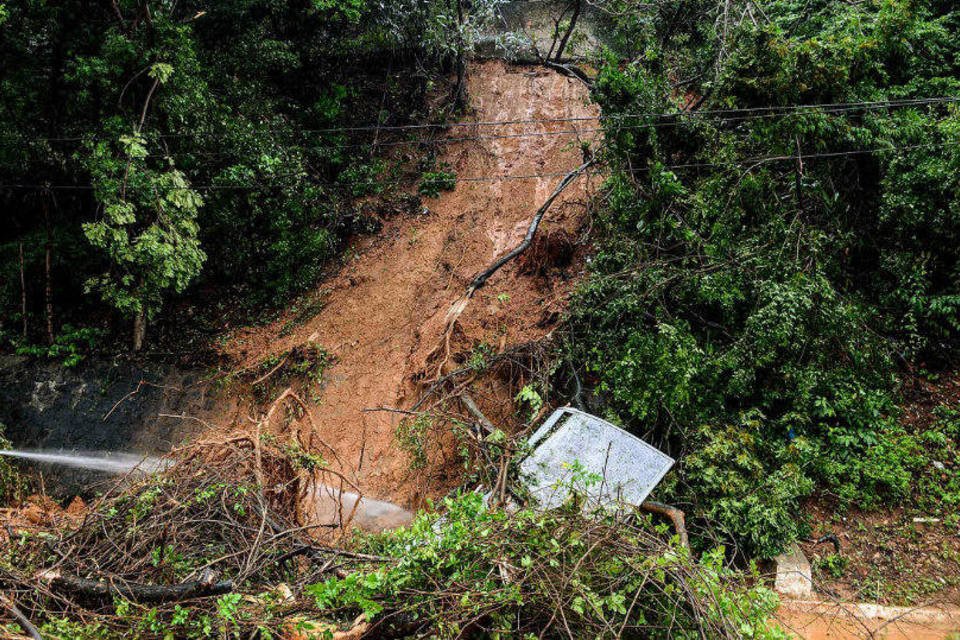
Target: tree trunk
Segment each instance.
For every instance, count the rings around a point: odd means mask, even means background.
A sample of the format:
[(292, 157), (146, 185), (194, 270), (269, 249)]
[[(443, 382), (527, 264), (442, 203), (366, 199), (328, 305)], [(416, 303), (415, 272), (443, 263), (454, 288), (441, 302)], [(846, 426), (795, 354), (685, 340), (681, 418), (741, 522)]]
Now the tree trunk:
[(575, 29), (581, 10), (581, 0), (574, 0), (574, 6), (572, 15), (570, 21), (569, 27), (561, 39), (554, 57), (554, 61), (559, 63), (566, 47), (569, 39)]
[(27, 311), (27, 299), (25, 279), (25, 264), (23, 243), (22, 240), (19, 244), (20, 277), (21, 291), (22, 332), (22, 336), (25, 342), (28, 336)]
[(137, 352), (141, 351), (145, 337), (147, 324), (146, 316), (145, 312), (141, 309), (134, 318), (133, 333), (133, 350)]
[(108, 601), (120, 597), (137, 602), (152, 603), (160, 603), (216, 596), (232, 592), (234, 587), (233, 581), (225, 580), (217, 582), (200, 580), (171, 585), (163, 585), (145, 584), (122, 580), (113, 581), (89, 579), (63, 574), (57, 571), (49, 571), (38, 576), (49, 583), (51, 588), (56, 591), (73, 593), (88, 598)]
[(458, 27), (456, 61), (455, 61), (457, 77), (454, 91), (453, 100), (455, 109), (460, 110), (466, 107), (467, 103), (466, 86), (466, 67), (463, 36), (464, 15), (463, 6), (463, 0), (454, 0), (456, 3), (457, 23)]
[(44, 212), (46, 232), (45, 253), (45, 307), (46, 333), (47, 343), (52, 345), (54, 342), (54, 320), (53, 297), (52, 272), (52, 232), (49, 219), (49, 205), (44, 199)]

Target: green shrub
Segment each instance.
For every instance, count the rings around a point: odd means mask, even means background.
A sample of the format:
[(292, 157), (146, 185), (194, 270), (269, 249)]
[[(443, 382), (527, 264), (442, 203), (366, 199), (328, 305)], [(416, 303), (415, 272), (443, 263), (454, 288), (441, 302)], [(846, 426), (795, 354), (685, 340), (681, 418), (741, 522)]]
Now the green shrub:
[[(881, 3), (807, 3), (781, 0), (764, 5), (765, 20), (741, 20), (722, 43), (706, 5), (671, 14), (656, 6), (620, 12), (612, 22), (613, 41), (623, 47), (600, 71), (592, 92), (603, 110), (609, 175), (594, 223), (596, 254), (572, 307), (569, 341), (610, 417), (680, 457), (679, 479), (665, 489), (668, 498), (695, 506), (695, 517), (715, 525), (748, 552), (769, 554), (802, 531), (800, 501), (818, 486), (840, 496), (842, 503), (869, 507), (911, 495), (920, 442), (898, 426), (897, 364), (954, 361), (960, 341), (960, 275), (955, 254), (960, 235), (959, 151), (960, 111), (950, 103), (776, 111), (792, 105), (960, 97), (956, 61), (960, 44), (951, 34), (960, 24), (960, 12), (936, 0), (897, 0)], [(679, 78), (689, 96), (704, 96), (695, 110), (681, 111), (675, 93)]]
[(103, 330), (91, 327), (74, 327), (69, 324), (64, 324), (51, 345), (22, 345), (17, 347), (16, 351), (17, 355), (27, 355), (59, 360), (64, 367), (75, 367), (91, 352), (98, 347), (104, 334)]
[(426, 413), (411, 417), (404, 417), (399, 423), (396, 429), (395, 435), (399, 448), (409, 456), (411, 470), (415, 471), (425, 468), (428, 462), (427, 448), (429, 444), (429, 439), (434, 420), (430, 414)]
[(760, 421), (745, 421), (739, 425), (720, 428), (702, 427), (691, 440), (691, 452), (681, 461), (684, 483), (695, 488), (690, 494), (695, 506), (691, 516), (707, 522), (726, 537), (737, 540), (745, 552), (762, 557), (771, 557), (782, 551), (783, 542), (801, 537), (807, 530), (805, 522), (798, 516), (800, 499), (811, 492), (813, 482), (804, 470), (805, 442), (801, 438), (786, 446), (773, 446), (761, 436), (765, 425)]
[(418, 192), (422, 195), (426, 197), (434, 198), (438, 197), (441, 191), (452, 191), (456, 186), (456, 173), (451, 171), (438, 170), (436, 171), (427, 171), (422, 174)]
[[(641, 630), (649, 638), (704, 637), (786, 638), (766, 620), (778, 604), (774, 594), (761, 587), (749, 588), (724, 566), (722, 549), (704, 555), (700, 562), (692, 560), (684, 550), (668, 544), (646, 523), (631, 524), (608, 516), (596, 521), (582, 519), (577, 507), (546, 513), (522, 509), (514, 513), (486, 507), (480, 494), (472, 493), (444, 501), (444, 515), (421, 514), (409, 528), (366, 539), (364, 551), (396, 559), (308, 587), (319, 608), (348, 620), (360, 613), (379, 622), (384, 633), (396, 624), (404, 637), (427, 633), (436, 638), (456, 638), (473, 628), (497, 629), (499, 634), (516, 638), (619, 637), (614, 630)], [(557, 599), (557, 588), (562, 588), (563, 598)]]
[(826, 574), (836, 579), (842, 578), (849, 564), (849, 558), (838, 554), (830, 554), (822, 558), (819, 558), (815, 561), (814, 566), (815, 570)]

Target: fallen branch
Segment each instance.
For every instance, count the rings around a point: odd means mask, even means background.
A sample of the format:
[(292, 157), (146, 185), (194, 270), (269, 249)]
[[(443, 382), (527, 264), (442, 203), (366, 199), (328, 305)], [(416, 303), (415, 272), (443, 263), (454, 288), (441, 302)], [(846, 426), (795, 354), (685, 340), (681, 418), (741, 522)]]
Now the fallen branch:
[(589, 76), (578, 66), (571, 64), (566, 64), (548, 60), (544, 60), (543, 65), (563, 75), (574, 78), (582, 82), (587, 88), (592, 88), (593, 82)]
[(489, 434), (493, 434), (496, 430), (496, 428), (493, 424), (482, 412), (469, 394), (465, 390), (458, 395), (464, 407), (477, 419), (480, 426)]
[(685, 548), (689, 549), (689, 541), (687, 532), (685, 526), (685, 515), (683, 511), (675, 507), (662, 503), (650, 500), (646, 500), (640, 505), (642, 510), (652, 513), (664, 516), (672, 522), (675, 531), (678, 535), (681, 543)]
[(113, 405), (109, 411), (103, 416), (102, 420), (105, 421), (114, 413), (119, 406), (127, 400), (136, 395), (139, 394), (143, 387), (146, 386), (152, 387), (163, 390), (170, 390), (178, 392), (183, 392), (181, 388), (157, 384), (141, 379), (138, 383), (135, 389), (125, 395)]
[(256, 386), (267, 380), (269, 378), (281, 368), (286, 363), (289, 358), (290, 352), (288, 352), (286, 356), (280, 360), (280, 362), (272, 368), (266, 373), (255, 380), (251, 384), (251, 386)]
[(371, 562), (386, 563), (397, 562), (396, 558), (380, 555), (376, 555), (353, 552), (343, 549), (326, 545), (313, 543), (309, 545), (312, 550), (333, 554), (337, 556)]
[(159, 603), (215, 596), (230, 593), (235, 586), (232, 580), (215, 582), (209, 581), (194, 581), (171, 585), (155, 585), (121, 581), (114, 582), (88, 579), (62, 574), (56, 571), (48, 571), (40, 574), (40, 579), (49, 582), (51, 589), (70, 592), (74, 594), (93, 599), (111, 599), (120, 597), (137, 602)]
[(20, 610), (13, 601), (5, 597), (0, 597), (0, 600), (9, 611), (13, 617), (28, 636), (34, 640), (43, 640), (39, 631)]
[[(497, 260), (485, 270), (475, 276), (467, 288), (463, 296), (451, 304), (447, 314), (446, 325), (441, 342), (444, 351), (444, 355), (439, 364), (436, 375), (437, 380), (442, 375), (450, 354), (450, 342), (454, 327), (476, 290), (482, 288), (489, 279), (506, 264), (526, 251), (530, 246), (543, 218), (557, 197), (579, 176), (591, 166), (595, 161), (591, 158), (573, 170), (567, 173), (544, 203), (540, 206), (531, 221), (523, 241), (512, 250)], [(435, 353), (440, 349), (439, 345), (430, 355)]]
[(467, 289), (466, 297), (471, 297), (474, 292), (485, 284), (487, 280), (506, 264), (520, 255), (529, 248), (543, 218), (556, 198), (580, 175), (593, 164), (592, 158), (570, 172), (563, 178), (553, 192), (537, 211), (529, 226), (523, 241), (508, 253), (497, 260), (489, 267), (474, 278)]

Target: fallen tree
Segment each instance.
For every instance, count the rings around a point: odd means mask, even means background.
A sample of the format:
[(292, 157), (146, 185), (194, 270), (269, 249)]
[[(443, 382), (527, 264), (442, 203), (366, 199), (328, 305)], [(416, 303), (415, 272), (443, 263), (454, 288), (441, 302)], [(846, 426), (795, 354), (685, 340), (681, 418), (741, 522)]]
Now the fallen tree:
[(47, 571), (40, 574), (39, 579), (48, 583), (54, 591), (74, 594), (84, 598), (106, 600), (111, 601), (115, 598), (121, 598), (135, 602), (152, 603), (171, 602), (222, 595), (234, 591), (234, 584), (233, 580), (212, 581), (199, 580), (170, 585), (144, 584), (122, 580), (88, 579), (63, 574), (56, 571)]
[(724, 567), (722, 550), (714, 550), (695, 561), (684, 547), (668, 542), (646, 518), (598, 513), (585, 519), (575, 500), (566, 508), (545, 512), (522, 508), (511, 511), (487, 506), (479, 493), (470, 493), (445, 501), (442, 515), (423, 515), (407, 530), (368, 542), (369, 550), (396, 556), (396, 564), (363, 566), (345, 577), (330, 579), (309, 589), (318, 607), (332, 616), (342, 616), (345, 625), (359, 610), (371, 621), (368, 637), (487, 637), (494, 633), (512, 637), (567, 638), (743, 638), (786, 638), (767, 618), (776, 607), (776, 597), (764, 588), (747, 586), (742, 577)]
[(475, 276), (467, 288), (465, 295), (468, 299), (478, 289), (482, 287), (492, 275), (512, 260), (518, 257), (529, 248), (545, 215), (559, 195), (578, 177), (594, 164), (594, 159), (589, 159), (575, 169), (566, 174), (551, 194), (536, 212), (529, 225), (523, 240), (513, 249), (499, 258), (487, 268)]
[(435, 380), (442, 376), (450, 355), (450, 339), (457, 322), (476, 291), (484, 286), (488, 280), (504, 266), (524, 253), (530, 247), (544, 217), (554, 202), (567, 187), (594, 164), (594, 158), (589, 158), (582, 164), (565, 175), (551, 194), (538, 209), (531, 220), (523, 240), (513, 249), (499, 258), (473, 278), (462, 296), (451, 304), (446, 317), (445, 328), (438, 346), (428, 357), (428, 361), (442, 351), (442, 356), (436, 369)]
[[(309, 465), (320, 464), (319, 458), (302, 451), (298, 443), (281, 443), (265, 432), (194, 444), (180, 449), (163, 471), (154, 476), (124, 478), (89, 507), (82, 520), (40, 531), (13, 530), (0, 545), (0, 588), (21, 606), (13, 615), (28, 613), (40, 637), (101, 638), (125, 637), (162, 638), (161, 627), (180, 637), (203, 638), (206, 626), (245, 637), (259, 628), (278, 636), (296, 611), (277, 609), (277, 602), (294, 601), (294, 593), (328, 575), (343, 575), (353, 563), (374, 563), (374, 556), (320, 545), (313, 536), (325, 523), (305, 527), (296, 519)], [(57, 632), (47, 634), (44, 624), (52, 624)], [(242, 616), (235, 610), (244, 602)]]
[[(721, 550), (694, 560), (684, 542), (665, 535), (649, 516), (640, 514), (583, 513), (575, 496), (565, 507), (547, 512), (526, 508), (489, 505), (474, 491), (444, 501), (434, 513), (422, 513), (407, 529), (380, 535), (340, 539), (340, 546), (324, 545), (311, 538), (311, 528), (295, 523), (299, 453), (292, 456), (270, 438), (235, 437), (181, 449), (181, 458), (156, 477), (120, 484), (97, 502), (74, 528), (11, 538), (1, 547), (0, 588), (25, 606), (16, 619), (36, 622), (36, 638), (181, 637), (285, 637), (301, 630), (337, 638), (483, 637), (497, 631), (521, 636), (535, 632), (544, 638), (595, 637), (680, 637), (739, 638), (748, 628), (755, 638), (782, 638), (766, 620), (777, 601), (765, 588), (747, 586), (742, 576), (725, 568)], [(678, 512), (649, 503), (657, 513), (674, 518)]]

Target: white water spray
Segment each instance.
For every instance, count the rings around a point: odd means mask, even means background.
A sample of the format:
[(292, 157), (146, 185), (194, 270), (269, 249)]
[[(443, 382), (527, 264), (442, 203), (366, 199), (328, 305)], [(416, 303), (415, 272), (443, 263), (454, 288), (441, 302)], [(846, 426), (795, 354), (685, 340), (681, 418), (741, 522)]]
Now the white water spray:
[[(309, 506), (313, 520), (326, 526), (354, 526), (366, 531), (375, 532), (407, 525), (413, 520), (413, 513), (393, 503), (374, 499), (315, 482), (313, 489), (308, 495), (311, 499)], [(26, 450), (8, 450), (0, 450), (0, 455), (14, 458), (120, 475), (132, 472), (152, 473), (167, 467), (170, 461), (160, 458), (133, 453), (98, 451)]]
[(95, 451), (79, 451), (71, 452), (44, 450), (9, 450), (0, 450), (0, 456), (11, 457), (38, 462), (116, 474), (124, 474), (135, 470), (145, 473), (152, 473), (164, 467), (166, 463), (160, 458), (131, 453)]
[(408, 525), (413, 519), (413, 513), (393, 503), (370, 498), (348, 491), (343, 491), (327, 485), (316, 483), (312, 492), (312, 502), (309, 506), (314, 520), (319, 524), (338, 527), (345, 526), (355, 527), (368, 532), (376, 532)]

